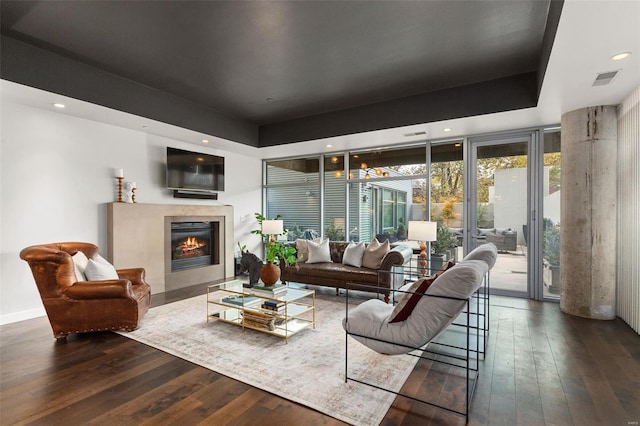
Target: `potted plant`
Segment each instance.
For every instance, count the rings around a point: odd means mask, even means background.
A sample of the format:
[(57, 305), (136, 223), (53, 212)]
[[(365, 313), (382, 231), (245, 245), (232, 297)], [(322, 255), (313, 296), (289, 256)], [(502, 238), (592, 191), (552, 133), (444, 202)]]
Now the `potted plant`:
[(332, 241), (344, 241), (346, 237), (345, 236), (344, 227), (338, 226), (332, 222), (325, 227), (325, 237)]
[(448, 250), (456, 246), (457, 242), (457, 238), (454, 236), (449, 227), (442, 223), (438, 223), (437, 228), (437, 239), (431, 243), (431, 264), (430, 268), (431, 272), (435, 272), (441, 268), (446, 256)]
[(397, 240), (397, 234), (395, 229), (391, 228), (386, 230), (381, 234), (376, 234), (376, 238), (379, 242), (383, 242), (387, 240), (391, 243), (396, 242)]
[(397, 233), (397, 239), (401, 241), (407, 239), (407, 229), (404, 222), (404, 218), (399, 216), (398, 220)]
[[(262, 231), (262, 222), (267, 218), (259, 213), (254, 214), (261, 228), (250, 231), (254, 234), (261, 235), (263, 241), (265, 245), (265, 259), (267, 263), (261, 268), (260, 277), (266, 286), (274, 285), (279, 280), (281, 271), (279, 265), (288, 266), (296, 263), (296, 251), (294, 247), (285, 244), (271, 237), (277, 237), (277, 235), (265, 235)], [(284, 230), (280, 235), (286, 235), (288, 230)], [(278, 220), (282, 216), (278, 215), (273, 220)]]
[(543, 257), (544, 263), (543, 278), (544, 284), (548, 286), (550, 292), (556, 294), (560, 294), (560, 226), (555, 224), (548, 218), (543, 218)]

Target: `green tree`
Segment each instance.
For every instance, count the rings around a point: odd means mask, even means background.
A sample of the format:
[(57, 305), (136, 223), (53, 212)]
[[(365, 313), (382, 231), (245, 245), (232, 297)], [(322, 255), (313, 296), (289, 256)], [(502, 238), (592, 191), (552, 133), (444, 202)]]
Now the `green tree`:
[(463, 175), (464, 167), (462, 161), (451, 161), (449, 162), (440, 162), (432, 164), (430, 176), (431, 178), (431, 197), (434, 203), (444, 203), (447, 199), (454, 198), (456, 202), (463, 202)]
[(441, 212), (441, 217), (448, 226), (448, 220), (455, 218), (454, 209), (455, 204), (458, 200), (454, 197), (448, 197), (444, 202)]
[(561, 152), (555, 152), (553, 153), (548, 153), (544, 154), (544, 165), (549, 167), (549, 193), (553, 193), (559, 190), (561, 186)]

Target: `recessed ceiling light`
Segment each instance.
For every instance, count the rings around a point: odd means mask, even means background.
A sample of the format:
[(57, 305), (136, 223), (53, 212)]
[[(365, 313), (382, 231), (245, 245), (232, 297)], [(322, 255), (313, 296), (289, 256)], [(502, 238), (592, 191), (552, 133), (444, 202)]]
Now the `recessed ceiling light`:
[(611, 60), (620, 60), (625, 59), (631, 55), (631, 52), (623, 52), (612, 56)]
[(209, 140), (207, 139), (202, 139), (201, 142), (204, 143), (209, 143)]
[(66, 107), (65, 104), (59, 103), (53, 103), (52, 105), (57, 108), (58, 108), (62, 109)]
[(463, 145), (460, 143), (455, 143), (454, 146), (456, 147), (460, 147)]
[(449, 128), (444, 128), (443, 131), (445, 132), (449, 132), (453, 129)]
[(334, 146), (330, 144), (328, 144), (327, 143), (326, 148), (331, 148)]

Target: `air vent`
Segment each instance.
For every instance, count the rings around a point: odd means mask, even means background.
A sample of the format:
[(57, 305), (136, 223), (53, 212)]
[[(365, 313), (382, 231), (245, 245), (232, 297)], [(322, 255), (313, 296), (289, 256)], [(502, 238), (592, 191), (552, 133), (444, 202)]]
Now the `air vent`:
[(419, 136), (426, 135), (426, 131), (418, 131), (416, 132), (405, 133), (402, 135), (406, 137)]
[(593, 86), (601, 86), (609, 84), (617, 75), (619, 71), (620, 70), (615, 70), (617, 71), (613, 71), (601, 73), (597, 74), (595, 81), (594, 80)]

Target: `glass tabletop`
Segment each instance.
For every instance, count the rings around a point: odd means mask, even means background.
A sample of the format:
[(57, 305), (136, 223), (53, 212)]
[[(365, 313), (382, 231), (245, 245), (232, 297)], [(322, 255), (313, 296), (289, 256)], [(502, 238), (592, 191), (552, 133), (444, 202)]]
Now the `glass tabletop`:
[(263, 293), (257, 294), (253, 293), (251, 288), (247, 288), (243, 286), (243, 281), (239, 280), (233, 280), (220, 283), (208, 285), (210, 291), (218, 289), (232, 292), (242, 294), (246, 296), (254, 296), (288, 302), (294, 301), (315, 294), (314, 290), (289, 287), (287, 285), (287, 290), (285, 294), (275, 297), (266, 297)]

